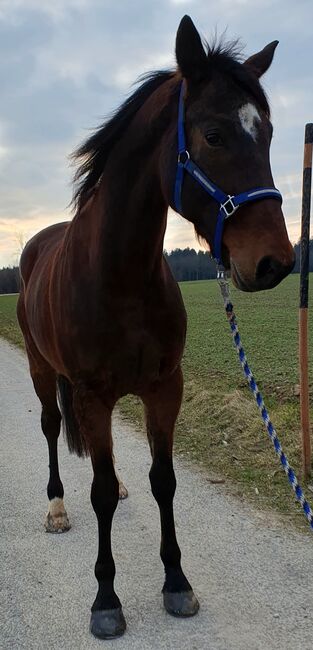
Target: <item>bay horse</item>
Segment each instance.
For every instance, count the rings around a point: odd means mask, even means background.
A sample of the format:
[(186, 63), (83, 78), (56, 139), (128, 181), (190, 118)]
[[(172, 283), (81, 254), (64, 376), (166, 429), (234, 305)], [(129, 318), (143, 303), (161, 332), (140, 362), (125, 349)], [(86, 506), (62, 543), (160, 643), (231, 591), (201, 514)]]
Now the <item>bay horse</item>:
[[(258, 80), (272, 62), (276, 41), (242, 63), (232, 48), (224, 45), (204, 46), (190, 17), (183, 17), (176, 36), (177, 70), (149, 74), (107, 123), (98, 129), (74, 154), (79, 164), (76, 175), (75, 216), (71, 221), (46, 228), (30, 240), (21, 257), (21, 289), (18, 305), (18, 318), (24, 336), (34, 388), (42, 404), (41, 426), (48, 443), (50, 467), (48, 490), (49, 505), (47, 530), (66, 530), (69, 525), (63, 502), (64, 490), (59, 476), (57, 447), (61, 418), (57, 400), (57, 391), (69, 449), (80, 456), (90, 454), (94, 474), (90, 498), (98, 520), (99, 544), (95, 572), (99, 587), (91, 612), (90, 631), (100, 639), (123, 635), (126, 625), (119, 599), (114, 589), (115, 566), (111, 548), (111, 526), (120, 491), (114, 469), (110, 416), (121, 395), (137, 394), (144, 404), (152, 464), (149, 476), (152, 490), (161, 514), (161, 558), (165, 567), (164, 606), (170, 614), (181, 617), (195, 615), (200, 605), (181, 567), (181, 555), (175, 533), (173, 502), (176, 484), (172, 461), (173, 432), (183, 395), (182, 359), (186, 332), (186, 315), (180, 291), (162, 254), (168, 207), (175, 208), (174, 185), (177, 191), (177, 120), (182, 83), (184, 108), (183, 128), (189, 151), (178, 162), (182, 168), (189, 156), (209, 186), (215, 183), (229, 192), (227, 202), (256, 186), (266, 194), (243, 205), (226, 220), (221, 235), (221, 260), (239, 289), (253, 291), (272, 288), (292, 270), (295, 256), (286, 229), (280, 201), (276, 200), (269, 159), (272, 129), (268, 102)], [(190, 175), (180, 173), (180, 214), (194, 224), (196, 233), (213, 248), (219, 210), (215, 199)]]

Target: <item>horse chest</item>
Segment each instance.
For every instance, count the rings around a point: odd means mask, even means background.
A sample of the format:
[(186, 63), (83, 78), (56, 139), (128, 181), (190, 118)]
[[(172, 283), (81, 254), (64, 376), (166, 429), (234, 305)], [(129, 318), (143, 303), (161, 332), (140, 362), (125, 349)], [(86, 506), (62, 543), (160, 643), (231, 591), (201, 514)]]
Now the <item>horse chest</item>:
[(180, 336), (177, 330), (174, 337), (166, 329), (154, 331), (153, 327), (150, 328), (143, 324), (136, 327), (126, 326), (118, 328), (114, 337), (109, 337), (105, 346), (106, 351), (103, 358), (103, 373), (120, 393), (140, 393), (154, 382), (160, 380), (164, 375), (173, 371), (180, 361), (184, 346), (184, 328), (181, 328)]

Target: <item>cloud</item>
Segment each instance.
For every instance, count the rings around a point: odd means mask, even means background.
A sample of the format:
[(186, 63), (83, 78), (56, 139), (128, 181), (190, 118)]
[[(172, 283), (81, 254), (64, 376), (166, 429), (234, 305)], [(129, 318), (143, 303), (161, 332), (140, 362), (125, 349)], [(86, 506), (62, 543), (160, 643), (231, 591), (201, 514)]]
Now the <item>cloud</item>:
[(7, 22), (19, 23), (20, 16), (27, 12), (36, 12), (44, 14), (50, 19), (57, 22), (64, 19), (67, 14), (73, 10), (78, 11), (86, 11), (90, 3), (86, 0), (55, 0), (51, 3), (50, 0), (2, 0), (0, 7), (0, 20)]
[(195, 235), (193, 224), (188, 222), (170, 208), (169, 207), (168, 214), (167, 229), (164, 242), (164, 248), (168, 251), (177, 248), (181, 248), (192, 247), (198, 249), (201, 247)]
[(57, 213), (50, 211), (45, 212), (43, 208), (40, 211), (40, 206), (31, 212), (22, 220), (15, 218), (8, 220), (0, 218), (0, 254), (2, 261), (2, 266), (8, 266), (17, 265), (19, 258), (19, 248), (17, 240), (21, 234), (23, 241), (27, 241), (35, 234), (45, 227), (68, 219), (68, 214), (61, 211)]
[(170, 0), (170, 3), (174, 5), (191, 5), (193, 4), (195, 0)]
[[(216, 30), (221, 34), (228, 24), (228, 38), (240, 36), (248, 44), (247, 56), (277, 37), (280, 41), (273, 65), (264, 78), (265, 87), (270, 95), (275, 135), (272, 147), (272, 165), (276, 185), (284, 192), (284, 208), (293, 241), (299, 237), (304, 123), (312, 120), (313, 91), (310, 53), (313, 5), (301, 0), (295, 5), (293, 0), (224, 0), (214, 5), (206, 0), (135, 0), (129, 4), (110, 0), (2, 0), (0, 4), (0, 180), (1, 188), (0, 221), (4, 224), (0, 241), (0, 266), (11, 257), (10, 230), (20, 229), (31, 232), (66, 216), (66, 207), (71, 198), (71, 170), (68, 163), (68, 153), (89, 134), (88, 129), (100, 123), (129, 94), (131, 83), (143, 72), (151, 69), (173, 67), (176, 30), (183, 13), (189, 12), (202, 34), (209, 38)], [(166, 248), (189, 244), (198, 247), (191, 225), (180, 218), (170, 216), (166, 239)]]

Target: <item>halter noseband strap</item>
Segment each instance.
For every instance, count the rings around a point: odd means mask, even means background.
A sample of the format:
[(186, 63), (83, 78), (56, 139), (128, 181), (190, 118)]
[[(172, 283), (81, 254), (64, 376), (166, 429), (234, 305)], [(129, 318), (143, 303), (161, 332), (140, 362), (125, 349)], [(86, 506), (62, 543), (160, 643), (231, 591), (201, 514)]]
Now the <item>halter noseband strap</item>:
[(242, 205), (248, 202), (268, 198), (273, 198), (282, 201), (281, 193), (276, 188), (258, 188), (232, 196), (226, 194), (209, 179), (191, 159), (186, 146), (185, 132), (184, 89), (184, 82), (182, 82), (179, 96), (178, 117), (178, 160), (174, 193), (174, 200), (175, 208), (178, 213), (182, 214), (181, 194), (184, 175), (184, 171), (187, 171), (201, 186), (209, 195), (219, 203), (219, 208), (214, 235), (213, 256), (217, 263), (221, 264), (221, 252), (223, 229), (225, 219), (229, 218)]

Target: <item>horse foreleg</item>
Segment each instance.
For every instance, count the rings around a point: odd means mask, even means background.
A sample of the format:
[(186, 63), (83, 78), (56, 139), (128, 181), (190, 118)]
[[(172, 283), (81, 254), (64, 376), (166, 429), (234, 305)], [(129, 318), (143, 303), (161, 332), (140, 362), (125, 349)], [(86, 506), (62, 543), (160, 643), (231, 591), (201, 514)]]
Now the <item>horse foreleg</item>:
[(105, 402), (90, 390), (74, 390), (74, 407), (80, 428), (85, 438), (90, 452), (94, 474), (91, 491), (91, 501), (98, 520), (98, 532), (99, 538), (98, 555), (95, 566), (95, 575), (98, 582), (98, 591), (91, 609), (90, 631), (98, 638), (107, 639), (122, 635), (125, 631), (126, 625), (120, 601), (114, 590), (115, 566), (111, 545), (111, 529), (113, 517), (119, 498), (119, 484), (114, 469), (112, 450), (111, 423), (111, 416), (113, 405), (108, 406)]
[(161, 557), (165, 570), (165, 581), (163, 591), (164, 606), (169, 613), (176, 616), (191, 616), (197, 613), (199, 605), (191, 586), (184, 574), (181, 567), (181, 554), (176, 537), (173, 509), (173, 502), (176, 486), (176, 482), (172, 460), (173, 433), (176, 419), (180, 408), (183, 388), (183, 380), (180, 367), (167, 381), (160, 384), (158, 390), (154, 389), (151, 393), (144, 395), (143, 400), (145, 405), (147, 429), (152, 457), (152, 464), (149, 476), (151, 484), (152, 492), (159, 506), (161, 523)]

